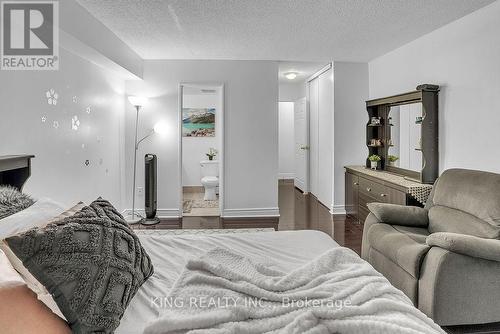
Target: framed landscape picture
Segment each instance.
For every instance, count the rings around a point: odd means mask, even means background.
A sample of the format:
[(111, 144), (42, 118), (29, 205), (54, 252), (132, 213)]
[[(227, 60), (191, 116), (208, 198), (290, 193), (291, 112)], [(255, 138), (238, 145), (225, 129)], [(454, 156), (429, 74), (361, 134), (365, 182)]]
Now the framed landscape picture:
[(183, 108), (183, 127), (182, 129), (183, 137), (215, 137), (215, 120), (216, 108)]

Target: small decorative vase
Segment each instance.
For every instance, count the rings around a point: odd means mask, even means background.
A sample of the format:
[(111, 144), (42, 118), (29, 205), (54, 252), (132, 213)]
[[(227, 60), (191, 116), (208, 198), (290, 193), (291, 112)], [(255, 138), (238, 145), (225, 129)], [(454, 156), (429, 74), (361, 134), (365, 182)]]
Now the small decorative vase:
[(377, 170), (378, 162), (376, 161), (370, 161), (372, 171), (373, 170)]
[(395, 162), (393, 161), (389, 161), (389, 166), (390, 166), (394, 167), (395, 166)]
[(212, 161), (214, 157), (212, 156), (208, 156), (209, 160)]

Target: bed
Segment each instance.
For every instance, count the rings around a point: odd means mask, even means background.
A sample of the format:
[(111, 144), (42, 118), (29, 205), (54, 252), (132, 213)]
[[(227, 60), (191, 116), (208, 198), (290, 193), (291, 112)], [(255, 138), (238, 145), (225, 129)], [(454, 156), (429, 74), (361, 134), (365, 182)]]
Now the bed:
[(188, 259), (199, 257), (209, 250), (215, 247), (229, 248), (262, 263), (278, 264), (276, 268), (285, 271), (291, 271), (299, 265), (307, 262), (331, 248), (340, 246), (324, 233), (316, 231), (292, 231), (224, 234), (220, 235), (191, 235), (179, 236), (161, 235), (161, 231), (156, 231), (157, 235), (139, 229), (138, 234), (142, 244), (150, 256), (155, 267), (155, 273), (140, 289), (125, 312), (116, 334), (132, 334), (141, 333), (147, 324), (158, 317), (158, 310), (152, 302), (152, 297), (165, 297), (184, 267)]
[[(276, 278), (280, 275), (296, 272), (298, 268), (304, 268), (329, 254), (347, 255), (344, 265), (354, 272), (349, 278), (336, 278), (337, 272), (327, 270), (327, 276), (318, 276), (318, 280), (331, 284), (326, 286), (334, 288), (340, 284), (349, 289), (347, 282), (354, 282), (359, 279), (350, 293), (353, 295), (366, 288), (361, 282), (367, 281), (366, 286), (373, 286), (374, 298), (369, 297), (361, 303), (363, 313), (350, 316), (345, 330), (327, 330), (325, 325), (320, 331), (310, 331), (316, 333), (362, 333), (366, 332), (381, 333), (444, 333), (438, 326), (411, 305), (410, 301), (398, 290), (394, 288), (368, 264), (351, 251), (339, 246), (330, 236), (318, 231), (262, 231), (258, 232), (209, 234), (198, 233), (194, 234), (173, 235), (166, 230), (136, 230), (135, 233), (154, 266), (154, 274), (141, 285), (126, 308), (115, 333), (120, 334), (153, 333), (163, 333), (161, 321), (165, 315), (157, 301), (181, 291), (183, 281), (189, 273), (189, 266), (195, 263), (203, 265), (212, 252), (229, 252), (242, 258), (246, 262), (258, 264), (257, 270), (259, 275), (264, 274)], [(9, 173), (3, 180), (15, 180), (16, 188), (21, 189), (29, 174), (31, 156), (12, 158), (21, 163), (5, 167), (7, 159), (0, 159), (0, 181), (3, 173)], [(37, 208), (43, 208), (43, 212), (35, 213), (36, 218), (31, 224), (40, 224), (49, 217), (61, 214), (64, 209), (46, 200), (40, 200), (28, 208), (18, 213), (27, 217), (32, 217)], [(391, 304), (391, 308), (381, 310), (373, 307), (372, 302), (382, 295), (387, 297), (384, 302)], [(314, 292), (325, 292), (318, 290), (314, 290), (316, 277), (310, 277), (303, 285)], [(233, 326), (230, 330), (214, 330), (213, 333), (242, 333)], [(304, 293), (303, 286), (299, 286), (289, 291)], [(405, 326), (410, 323), (408, 330), (400, 331), (398, 326)], [(275, 333), (292, 333), (289, 328)], [(294, 328), (293, 332), (297, 333), (307, 332)], [(318, 267), (324, 271), (323, 267), (324, 263), (319, 262)], [(183, 333), (188, 331), (167, 331), (171, 333)], [(385, 323), (383, 327), (377, 327), (381, 320)], [(221, 262), (219, 267), (223, 267), (225, 263)], [(0, 222), (6, 222), (10, 216)], [(240, 279), (245, 285), (249, 283)], [(12, 235), (15, 231), (7, 231)], [(268, 332), (265, 330), (254, 333)], [(235, 263), (235, 268), (241, 264)], [(198, 269), (197, 274), (203, 274)], [(250, 319), (246, 325), (254, 320)]]

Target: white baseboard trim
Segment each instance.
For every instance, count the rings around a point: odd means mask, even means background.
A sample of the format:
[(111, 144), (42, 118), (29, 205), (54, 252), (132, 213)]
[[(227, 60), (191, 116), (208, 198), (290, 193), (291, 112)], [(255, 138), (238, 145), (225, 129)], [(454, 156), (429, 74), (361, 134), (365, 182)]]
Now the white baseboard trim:
[(343, 205), (333, 205), (332, 203), (331, 207), (330, 212), (332, 215), (345, 215), (346, 213), (345, 206)]
[(279, 217), (280, 215), (278, 206), (271, 208), (259, 208), (237, 209), (224, 209), (222, 217), (225, 218), (236, 218), (243, 217), (241, 218), (260, 217)]
[(295, 174), (293, 173), (279, 173), (278, 176), (279, 179), (293, 179), (295, 178)]
[[(158, 218), (181, 218), (182, 216), (178, 209), (157, 209), (157, 214), (156, 214)], [(132, 213), (132, 209), (127, 209), (123, 210), (122, 215), (126, 216), (131, 214)], [(140, 215), (145, 216), (145, 210), (143, 209), (136, 209), (135, 211), (140, 214)]]

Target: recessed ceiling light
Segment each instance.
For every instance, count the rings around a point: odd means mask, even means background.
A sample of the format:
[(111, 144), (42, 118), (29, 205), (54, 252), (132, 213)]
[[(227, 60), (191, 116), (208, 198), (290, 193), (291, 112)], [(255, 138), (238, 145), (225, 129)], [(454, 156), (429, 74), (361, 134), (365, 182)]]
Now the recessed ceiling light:
[(284, 73), (285, 77), (289, 80), (293, 80), (297, 77), (298, 73), (296, 72), (286, 72), (288, 73)]

